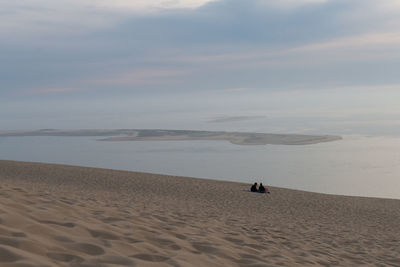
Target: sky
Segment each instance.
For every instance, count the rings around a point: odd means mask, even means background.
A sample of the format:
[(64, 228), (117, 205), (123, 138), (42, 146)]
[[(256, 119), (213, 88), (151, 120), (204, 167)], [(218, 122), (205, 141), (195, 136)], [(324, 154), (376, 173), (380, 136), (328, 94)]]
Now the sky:
[(30, 0), (9, 1), (0, 0), (0, 130), (54, 128), (72, 129), (83, 128), (151, 128), (311, 133), (343, 134), (400, 135), (400, 2), (396, 0), (135, 0)]

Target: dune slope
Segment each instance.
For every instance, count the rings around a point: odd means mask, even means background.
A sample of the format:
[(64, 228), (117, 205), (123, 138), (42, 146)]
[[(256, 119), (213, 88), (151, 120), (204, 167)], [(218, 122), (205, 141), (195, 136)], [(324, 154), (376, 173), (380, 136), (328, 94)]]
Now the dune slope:
[(91, 168), (47, 164), (0, 161), (0, 266), (261, 266), (400, 266), (400, 200), (338, 196), (320, 194), (270, 187), (271, 194), (258, 194), (243, 192), (250, 186), (245, 184), (189, 178)]

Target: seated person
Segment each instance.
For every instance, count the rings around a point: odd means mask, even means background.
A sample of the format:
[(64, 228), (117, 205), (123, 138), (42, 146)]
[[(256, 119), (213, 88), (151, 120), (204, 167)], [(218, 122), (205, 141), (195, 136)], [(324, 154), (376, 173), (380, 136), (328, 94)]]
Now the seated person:
[(251, 192), (257, 192), (258, 191), (257, 188), (257, 183), (254, 183), (251, 188)]
[(265, 188), (262, 184), (261, 182), (258, 190), (260, 193), (265, 193)]

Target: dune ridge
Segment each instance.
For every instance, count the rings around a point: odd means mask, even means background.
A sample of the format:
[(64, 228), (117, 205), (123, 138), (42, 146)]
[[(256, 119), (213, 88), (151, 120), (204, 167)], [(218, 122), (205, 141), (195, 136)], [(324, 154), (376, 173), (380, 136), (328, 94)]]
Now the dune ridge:
[(400, 200), (329, 195), (270, 187), (271, 194), (256, 194), (244, 192), (250, 186), (246, 184), (201, 179), (102, 169), (49, 164), (8, 161), (0, 161), (0, 266), (254, 266), (400, 266)]

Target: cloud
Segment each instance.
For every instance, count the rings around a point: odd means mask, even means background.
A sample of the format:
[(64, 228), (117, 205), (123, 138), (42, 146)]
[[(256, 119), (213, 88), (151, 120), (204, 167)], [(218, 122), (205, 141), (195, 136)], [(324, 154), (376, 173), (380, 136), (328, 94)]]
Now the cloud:
[(398, 84), (386, 84), (368, 85), (350, 86), (344, 86), (331, 88), (331, 89), (338, 90), (353, 90), (370, 91), (395, 90), (400, 90), (400, 83), (396, 83)]
[(153, 1), (145, 0), (134, 0), (136, 1), (128, 0), (95, 0), (89, 2), (98, 7), (120, 8), (124, 9), (128, 8), (132, 11), (139, 11), (146, 12), (165, 9), (185, 9), (190, 8), (188, 9), (196, 8), (200, 7), (209, 2), (214, 0), (151, 0)]
[(155, 84), (165, 84), (172, 81), (175, 81), (175, 78), (178, 78), (187, 74), (189, 72), (182, 70), (160, 69), (146, 69), (148, 70), (129, 71), (125, 71), (121, 73), (111, 75), (108, 77), (93, 80), (88, 82), (91, 83), (103, 85), (126, 85), (133, 86)]
[(212, 119), (207, 122), (212, 123), (222, 123), (237, 122), (251, 120), (258, 119), (262, 119), (267, 117), (265, 116), (257, 116), (253, 115), (255, 116), (227, 116), (219, 117)]
[(305, 5), (316, 4), (322, 4), (327, 2), (330, 0), (282, 0), (278, 1), (264, 0), (258, 0), (258, 4), (260, 7), (269, 8), (273, 7), (276, 8), (294, 9)]
[[(21, 0), (17, 1), (1, 1), (0, 6), (2, 21), (0, 28), (0, 33), (7, 34), (9, 38), (34, 38), (38, 36), (81, 35), (89, 32), (108, 31), (122, 31), (128, 34), (133, 34), (139, 38), (146, 37), (155, 40), (163, 37), (165, 42), (176, 41), (185, 43), (192, 42), (200, 43), (237, 41), (241, 42), (258, 43), (268, 42), (273, 43), (301, 42), (305, 40), (316, 39), (334, 35), (351, 34), (357, 31), (387, 27), (394, 29), (399, 26), (398, 13), (400, 6), (395, 0), (372, 1), (368, 0), (251, 0), (244, 1), (238, 0), (100, 0)], [(166, 35), (170, 36), (169, 40), (164, 39)]]
[(239, 92), (243, 92), (251, 90), (251, 88), (241, 87), (237, 87), (239, 88), (228, 88), (220, 90), (217, 91), (224, 92), (232, 93)]
[(0, 34), (7, 35), (8, 39), (19, 40), (27, 38), (34, 39), (37, 37), (53, 35), (81, 35), (86, 33), (108, 28), (113, 27), (125, 19), (133, 15), (140, 16), (152, 14), (167, 10), (192, 9), (197, 8), (211, 1), (212, 0), (133, 0), (60, 0), (56, 1), (46, 0), (21, 0), (17, 1), (0, 1), (0, 13), (2, 21), (0, 25)]
[(371, 33), (353, 36), (341, 38), (329, 41), (310, 44), (291, 50), (294, 51), (309, 51), (313, 52), (319, 50), (345, 49), (350, 49), (366, 47), (377, 47), (384, 48), (387, 46), (396, 46), (400, 45), (400, 36), (399, 32), (384, 32), (382, 33)]
[(18, 95), (19, 96), (31, 96), (52, 95), (65, 94), (85, 91), (88, 89), (78, 88), (66, 88), (58, 87), (60, 88), (54, 87), (51, 87), (47, 88), (40, 88), (25, 90), (17, 91), (13, 93), (14, 96)]
[(131, 86), (136, 85), (144, 90), (148, 88), (163, 90), (179, 91), (214, 90), (218, 88), (254, 88), (268, 90), (294, 90), (300, 88), (324, 88), (333, 86), (398, 83), (397, 73), (400, 54), (399, 37), (400, 20), (398, 15), (400, 6), (396, 1), (349, 0), (288, 0), (276, 1), (270, 0), (168, 1), (164, 0), (148, 1), (62, 0), (58, 1), (40, 0), (20, 0), (1, 3), (2, 24), (0, 25), (2, 61), (0, 65), (0, 79), (4, 90), (29, 90), (33, 88), (88, 88), (93, 91), (124, 91)]

